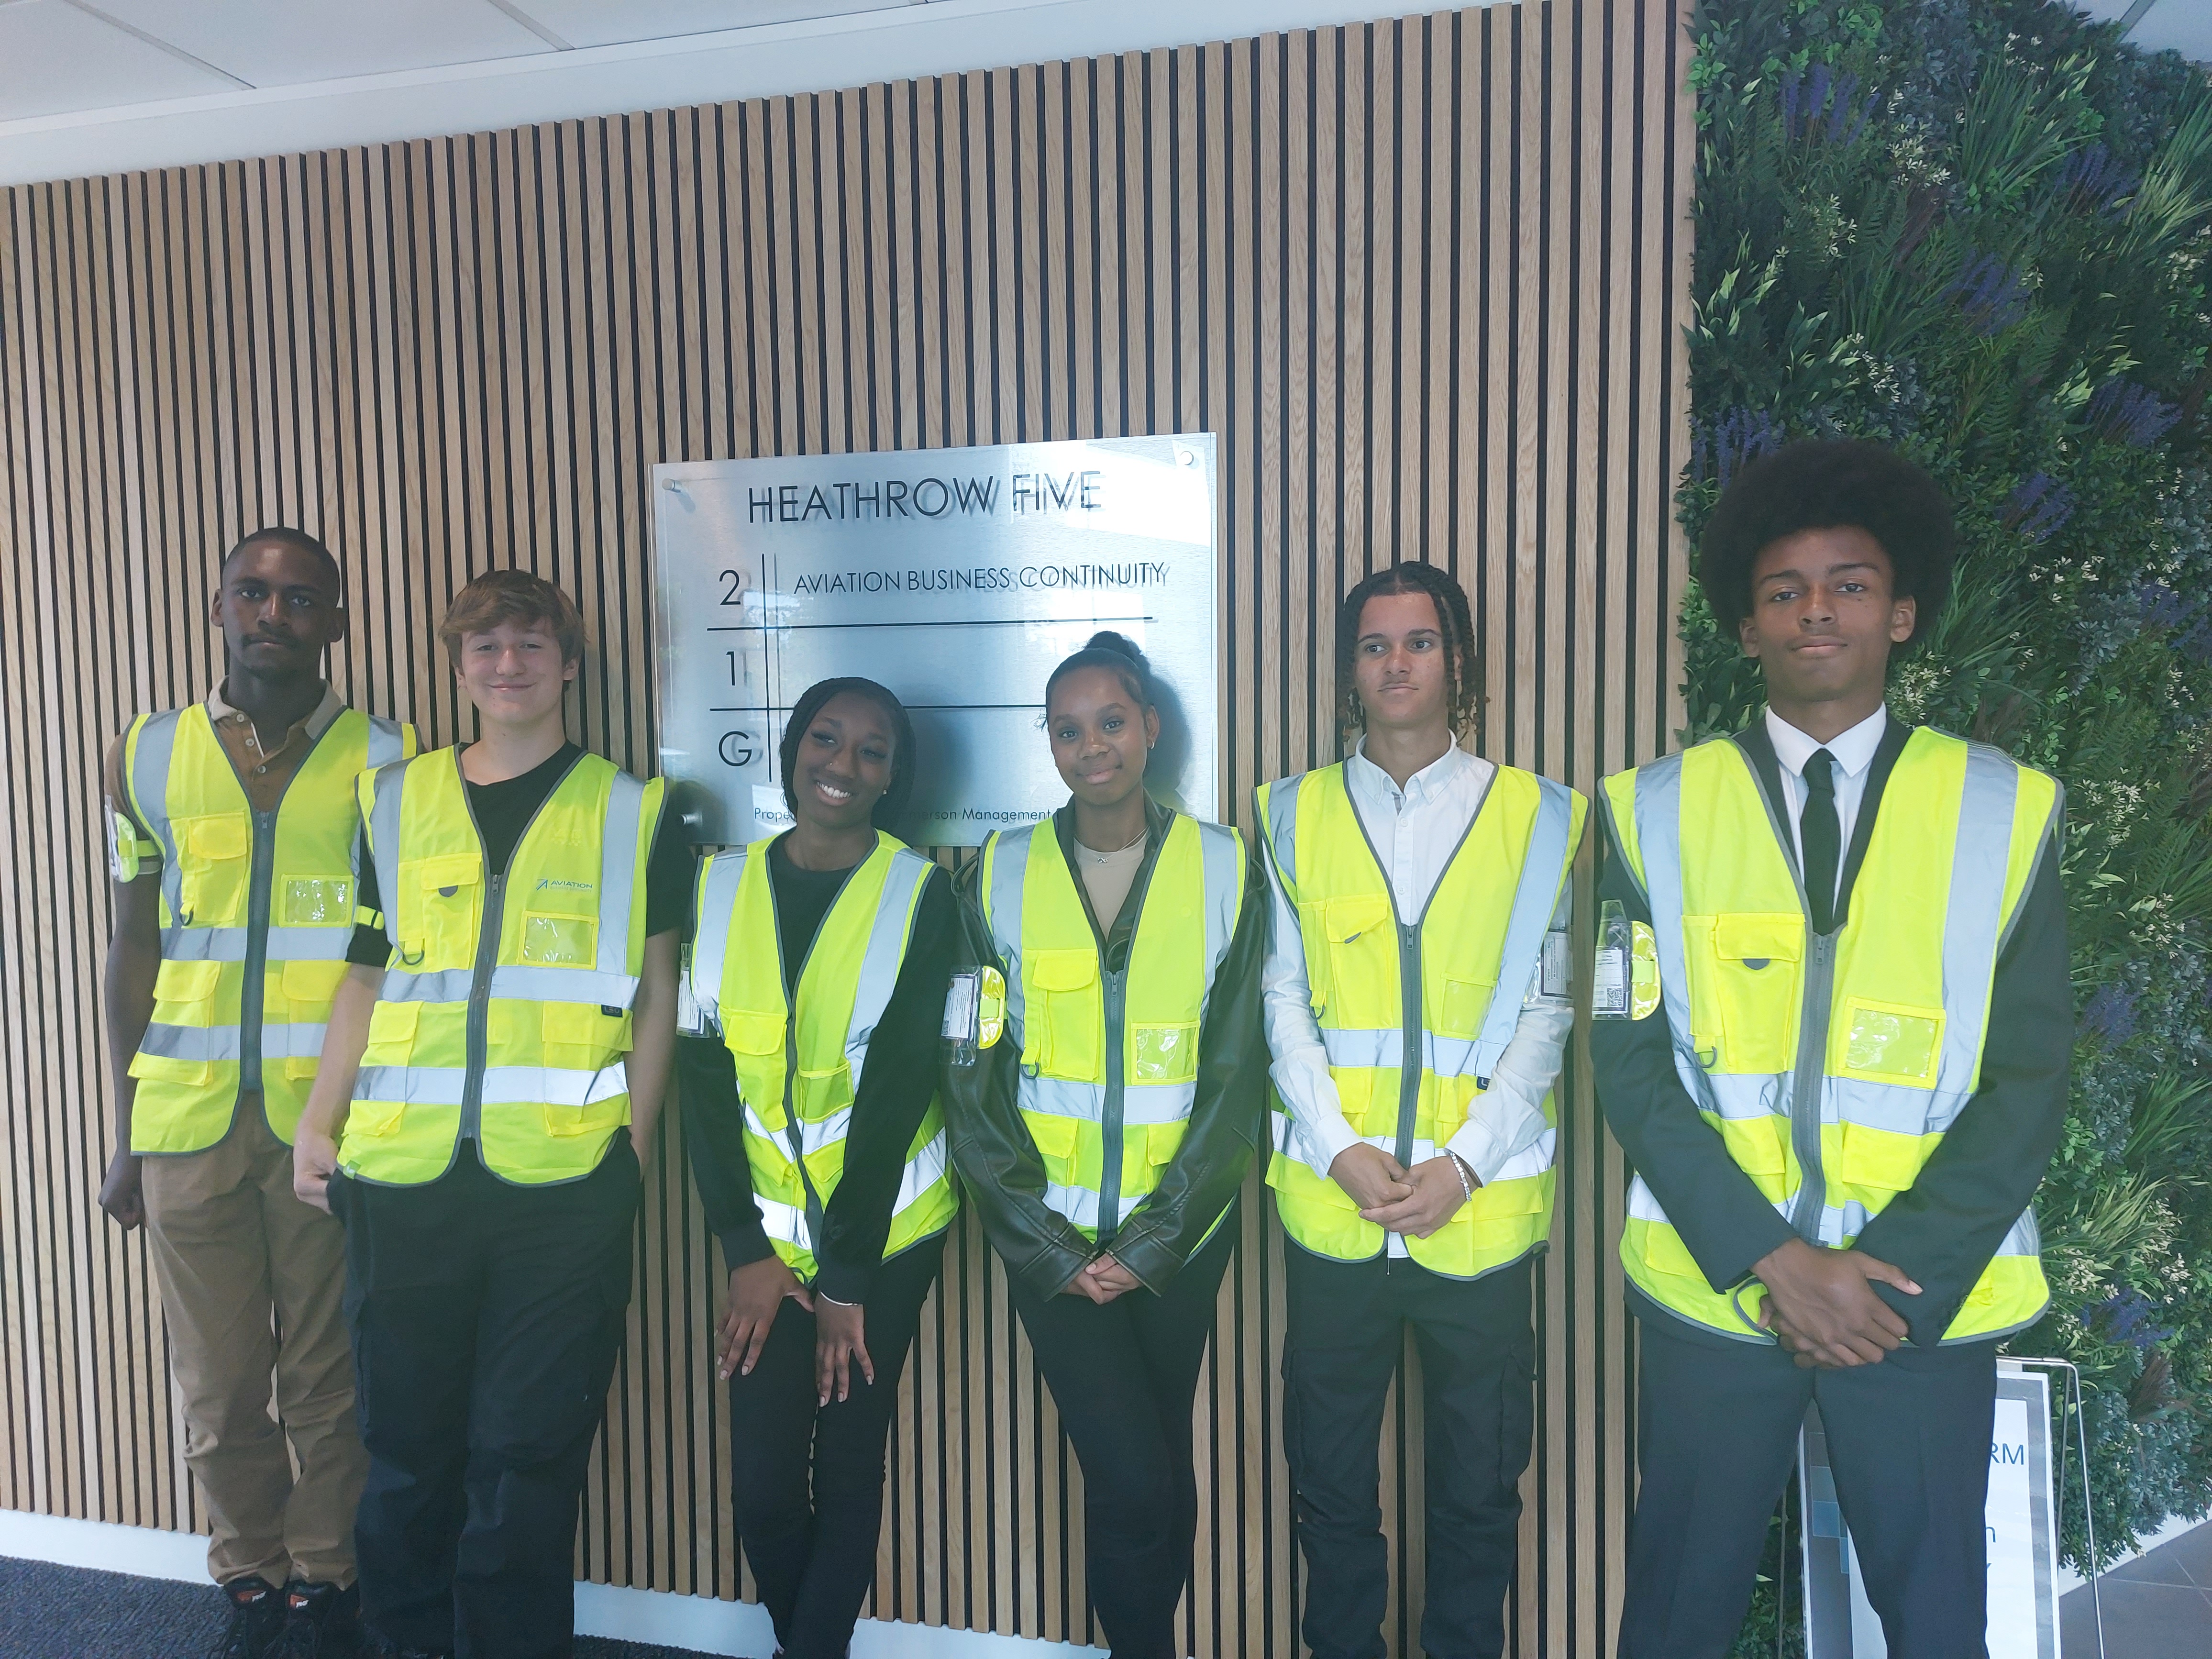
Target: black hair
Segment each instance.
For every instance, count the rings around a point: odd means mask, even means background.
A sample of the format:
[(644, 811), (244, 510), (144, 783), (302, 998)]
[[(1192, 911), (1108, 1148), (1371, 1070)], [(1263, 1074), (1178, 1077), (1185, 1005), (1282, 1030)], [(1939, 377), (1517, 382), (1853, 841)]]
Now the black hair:
[(1356, 653), (1364, 606), (1374, 597), (1408, 593), (1426, 594), (1434, 605), (1445, 654), (1447, 715), (1455, 734), (1470, 726), (1480, 708), (1480, 692), (1474, 676), (1474, 635), (1469, 605), (1464, 590), (1450, 574), (1425, 562), (1397, 563), (1370, 574), (1348, 591), (1339, 608), (1336, 634), (1336, 671), (1340, 723), (1346, 731), (1364, 730), (1367, 718), (1358, 693), (1355, 672)]
[(218, 564), (218, 586), (231, 561), (250, 546), (272, 542), (305, 553), (320, 563), (329, 578), (333, 592), (343, 598), (343, 579), (339, 563), (324, 544), (313, 535), (299, 528), (277, 526), (256, 529), (243, 537), (226, 551)]
[(1735, 639), (1753, 604), (1752, 574), (1759, 552), (1774, 543), (1803, 531), (1855, 527), (1864, 531), (1881, 546), (1893, 566), (1894, 598), (1917, 600), (1916, 623), (1909, 644), (1926, 635), (1949, 598), (1955, 552), (1955, 534), (1951, 504), (1930, 476), (1911, 459), (1876, 444), (1849, 440), (1808, 440), (1790, 443), (1743, 468), (1724, 490), (1702, 536), (1696, 573), (1708, 603), (1725, 635)]
[(890, 829), (903, 813), (911, 793), (915, 758), (915, 738), (909, 715), (896, 695), (877, 682), (860, 677), (840, 677), (817, 682), (803, 693), (792, 710), (778, 746), (786, 803), (796, 815), (796, 799), (792, 780), (800, 741), (816, 717), (830, 701), (845, 693), (857, 694), (876, 703), (890, 722), (894, 741), (890, 781), (872, 811), (871, 820), (878, 828)]
[(1101, 668), (1115, 674), (1132, 699), (1143, 708), (1154, 706), (1152, 678), (1148, 660), (1141, 649), (1127, 637), (1114, 630), (1100, 630), (1091, 636), (1085, 647), (1063, 659), (1047, 678), (1046, 700), (1048, 706), (1053, 687), (1067, 674), (1085, 668)]

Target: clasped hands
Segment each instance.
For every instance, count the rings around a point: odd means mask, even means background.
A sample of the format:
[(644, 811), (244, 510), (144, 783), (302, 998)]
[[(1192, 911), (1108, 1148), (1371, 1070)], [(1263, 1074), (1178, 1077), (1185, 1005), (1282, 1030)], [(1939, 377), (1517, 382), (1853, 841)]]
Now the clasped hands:
[(1455, 1155), (1446, 1151), (1407, 1169), (1389, 1153), (1363, 1141), (1347, 1147), (1334, 1158), (1330, 1168), (1330, 1177), (1357, 1202), (1362, 1218), (1390, 1231), (1425, 1239), (1442, 1227), (1468, 1201), (1471, 1188), (1481, 1184)]
[(1911, 1331), (1906, 1321), (1872, 1291), (1872, 1282), (1883, 1282), (1907, 1295), (1919, 1295), (1922, 1288), (1899, 1268), (1856, 1250), (1823, 1249), (1794, 1238), (1758, 1261), (1752, 1272), (1768, 1292), (1759, 1318), (1761, 1327), (1772, 1332), (1799, 1368), (1842, 1368), (1878, 1363), (1905, 1341)]
[(826, 1407), (834, 1398), (842, 1402), (850, 1395), (852, 1370), (856, 1366), (868, 1385), (874, 1383), (872, 1363), (865, 1346), (864, 1307), (858, 1304), (842, 1304), (809, 1290), (779, 1257), (771, 1255), (731, 1270), (726, 1309), (718, 1334), (717, 1374), (721, 1380), (750, 1373), (758, 1360), (784, 1299), (792, 1299), (815, 1316), (817, 1404)]

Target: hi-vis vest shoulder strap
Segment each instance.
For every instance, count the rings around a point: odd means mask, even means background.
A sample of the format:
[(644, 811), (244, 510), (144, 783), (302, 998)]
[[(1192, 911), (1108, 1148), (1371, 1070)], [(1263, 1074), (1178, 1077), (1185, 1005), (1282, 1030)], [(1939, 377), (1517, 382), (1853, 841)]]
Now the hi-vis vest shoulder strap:
[(360, 784), (392, 958), (373, 1017), (340, 1151), (340, 1164), (360, 1180), (398, 1185), (432, 1181), (450, 1167), (461, 1138), (476, 1139), (485, 1166), (502, 1179), (524, 1186), (578, 1180), (591, 1172), (630, 1115), (625, 1060), (645, 945), (647, 866), (664, 802), (663, 781), (641, 782), (598, 756), (580, 755), (538, 809), (502, 872), (490, 875), (466, 795), (456, 749), (364, 775)]
[[(1516, 769), (1500, 766), (1420, 915), (1404, 917), (1350, 796), (1340, 764), (1262, 787), (1258, 801), (1271, 859), (1297, 920), (1311, 1001), (1340, 1103), (1352, 1132), (1410, 1165), (1437, 1155), (1468, 1119), (1537, 982), (1546, 943), (1583, 829), (1587, 803), (1573, 789)], [(1557, 1115), (1547, 1098), (1545, 1123), (1437, 1233), (1407, 1243), (1413, 1261), (1446, 1276), (1474, 1279), (1525, 1256), (1548, 1237)], [(1291, 1153), (1292, 1121), (1278, 1101), (1277, 1148), (1268, 1175), (1287, 1233), (1305, 1249), (1341, 1260), (1367, 1259), (1383, 1250), (1384, 1230), (1362, 1218), (1349, 1195)]]
[(1007, 1024), (1023, 1045), (1018, 1103), (1046, 1169), (1046, 1205), (1103, 1243), (1156, 1188), (1182, 1142), (1195, 1102), (1199, 1047), (1212, 988), (1232, 941), (1243, 897), (1247, 859), (1237, 831), (1176, 813), (1153, 859), (1124, 964), (1110, 969), (1051, 819), (992, 835), (984, 849), (980, 890), (985, 918), (1006, 975)]
[(132, 1116), (132, 1150), (144, 1154), (198, 1152), (222, 1139), (240, 1091), (258, 1091), (271, 1130), (289, 1142), (318, 1068), (328, 1017), (352, 934), (354, 863), (361, 825), (352, 781), (362, 768), (413, 753), (412, 729), (344, 709), (318, 735), (273, 811), (256, 811), (203, 704), (138, 719), (124, 742), (124, 787), (131, 811), (143, 823), (161, 855), (161, 956), (154, 1013), (130, 1069), (138, 1082)]
[[(1673, 1036), (1677, 1075), (1731, 1156), (1802, 1238), (1844, 1249), (1917, 1174), (1979, 1085), (1995, 966), (2063, 804), (2057, 781), (1994, 750), (1923, 727), (1912, 732), (1889, 775), (1844, 919), (1832, 935), (1812, 933), (1791, 838), (1736, 742), (1717, 739), (1607, 780), (1607, 807), (1624, 858), (1649, 897), (1663, 1011)], [(1758, 1342), (1756, 1285), (1717, 1291), (1709, 1284), (1642, 1178), (1632, 1183), (1622, 1258), (1632, 1281), (1669, 1312), (1729, 1335)], [(2033, 1322), (2048, 1301), (2033, 1212), (2021, 1217), (1948, 1331), (1946, 1340), (1986, 1340)]]
[[(876, 848), (840, 888), (793, 981), (796, 997), (788, 999), (766, 841), (718, 854), (700, 872), (690, 991), (703, 1022), (719, 1034), (734, 1060), (755, 1203), (780, 1257), (803, 1278), (812, 1278), (825, 1208), (841, 1178), (853, 1107), (869, 1063), (872, 1037), (893, 995), (933, 862), (879, 830)], [(940, 1107), (933, 1098), (908, 1153), (884, 1251), (887, 1258), (943, 1230), (957, 1207)], [(895, 1063), (935, 1065), (935, 1052)]]

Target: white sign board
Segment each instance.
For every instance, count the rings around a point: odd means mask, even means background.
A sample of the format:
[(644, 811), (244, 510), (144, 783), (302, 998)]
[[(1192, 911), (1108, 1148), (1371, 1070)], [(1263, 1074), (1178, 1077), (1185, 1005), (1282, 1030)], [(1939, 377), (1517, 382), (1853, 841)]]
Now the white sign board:
[[(2039, 1371), (2000, 1360), (1985, 1512), (1987, 1561), (1986, 1639), (1989, 1659), (2059, 1659), (2055, 1483), (2051, 1455), (2049, 1379)], [(1804, 1603), (1808, 1659), (1887, 1659), (1887, 1645), (1878, 1617), (1867, 1598), (1856, 1553), (1836, 1498), (1825, 1433), (1814, 1407), (1801, 1442)]]
[(787, 714), (810, 684), (852, 674), (886, 684), (909, 709), (916, 733), (915, 791), (899, 833), (915, 845), (978, 845), (992, 829), (1042, 817), (1066, 799), (1040, 724), (1049, 670), (1101, 628), (1119, 630), (1145, 649), (1152, 665), (1164, 729), (1146, 780), (1152, 793), (1206, 819), (1217, 814), (1215, 458), (1211, 434), (661, 465), (654, 469), (656, 580), (660, 623), (658, 679), (661, 772), (679, 782), (686, 823), (696, 840), (728, 845), (770, 836), (790, 823), (777, 751)]

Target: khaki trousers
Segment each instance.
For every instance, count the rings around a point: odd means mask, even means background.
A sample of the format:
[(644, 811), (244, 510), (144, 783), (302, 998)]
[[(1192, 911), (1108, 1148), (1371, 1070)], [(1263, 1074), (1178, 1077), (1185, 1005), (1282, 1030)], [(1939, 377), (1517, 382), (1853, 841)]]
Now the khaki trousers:
[(223, 1141), (198, 1154), (146, 1157), (141, 1168), (144, 1210), (186, 1428), (185, 1461), (200, 1485), (212, 1526), (208, 1568), (218, 1583), (255, 1574), (278, 1586), (291, 1579), (349, 1585), (355, 1579), (353, 1525), (367, 1462), (355, 1422), (352, 1355), (343, 1314), (344, 1231), (338, 1221), (294, 1196), (291, 1150), (269, 1129), (258, 1094), (246, 1094)]

